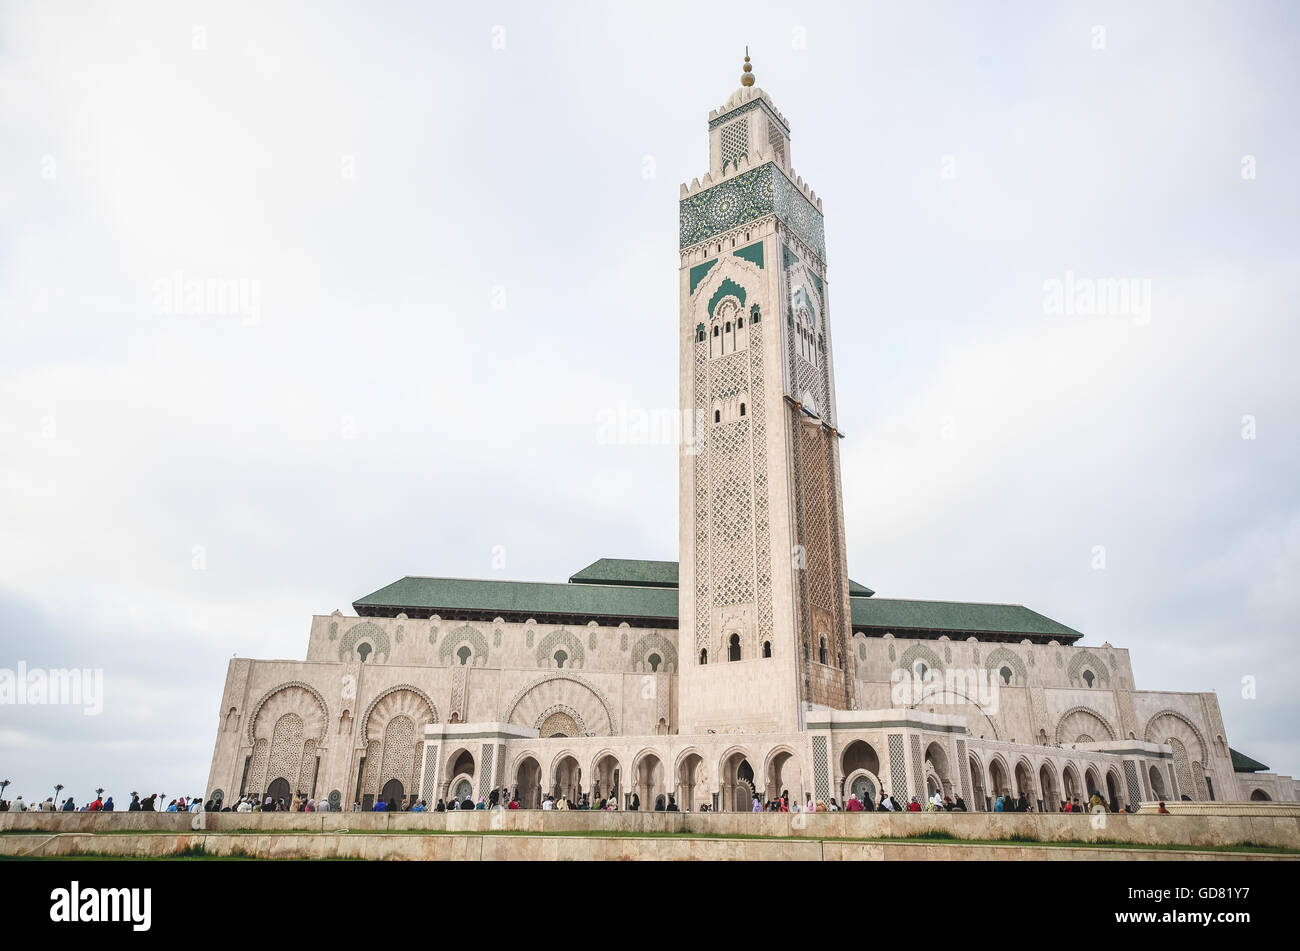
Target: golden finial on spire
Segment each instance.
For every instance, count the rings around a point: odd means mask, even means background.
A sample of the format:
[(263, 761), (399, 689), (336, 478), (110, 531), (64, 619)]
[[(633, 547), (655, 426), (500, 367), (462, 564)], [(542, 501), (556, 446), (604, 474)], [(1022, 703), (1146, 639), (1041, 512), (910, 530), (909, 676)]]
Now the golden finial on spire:
[(752, 67), (750, 63), (750, 58), (748, 52), (748, 47), (746, 47), (743, 70), (741, 81), (742, 85), (746, 87), (754, 86), (755, 78), (752, 72)]

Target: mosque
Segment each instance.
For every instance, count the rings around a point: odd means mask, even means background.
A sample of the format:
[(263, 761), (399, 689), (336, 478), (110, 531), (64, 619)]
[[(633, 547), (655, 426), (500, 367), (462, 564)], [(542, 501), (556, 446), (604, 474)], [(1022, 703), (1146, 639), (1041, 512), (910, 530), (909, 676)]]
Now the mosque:
[(1125, 648), (1081, 645), (1082, 633), (1021, 605), (887, 599), (848, 578), (822, 200), (793, 168), (790, 123), (755, 81), (747, 55), (740, 87), (708, 117), (710, 169), (680, 194), (680, 397), (682, 414), (698, 424), (679, 454), (680, 562), (599, 559), (558, 584), (407, 576), (354, 602), (355, 617), (335, 611), (312, 619), (305, 660), (231, 660), (225, 682), (208, 788), (211, 797), (306, 794), (341, 807), (483, 795), (505, 786), (529, 808), (547, 794), (600, 796), (655, 809), (673, 796), (681, 809), (750, 810), (753, 795), (829, 801), (891, 793), (900, 802), (941, 793), (985, 811), (999, 795), (1025, 796), (1039, 811), (1098, 789), (1114, 809), (1153, 800), (1297, 800), (1298, 783), (1231, 749), (1215, 694), (1139, 690)]

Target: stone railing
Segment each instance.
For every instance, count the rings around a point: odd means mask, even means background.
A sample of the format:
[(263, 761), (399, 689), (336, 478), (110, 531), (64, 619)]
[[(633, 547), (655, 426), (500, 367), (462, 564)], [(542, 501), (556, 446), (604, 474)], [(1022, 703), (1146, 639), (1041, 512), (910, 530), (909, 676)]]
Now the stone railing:
[(438, 813), (0, 813), (0, 832), (85, 833), (103, 832), (180, 833), (262, 832), (475, 833), (556, 833), (576, 835), (594, 831), (631, 836), (668, 833), (701, 837), (738, 835), (813, 839), (944, 837), (972, 841), (1111, 842), (1154, 845), (1226, 846), (1243, 844), (1300, 849), (1300, 816), (1270, 814), (1215, 815), (975, 813), (827, 813), (823, 814), (602, 812), (521, 810)]
[[(1209, 801), (1166, 801), (1166, 808), (1172, 815), (1187, 816), (1267, 816), (1300, 817), (1300, 803), (1247, 801), (1231, 802)], [(1159, 804), (1156, 800), (1141, 803), (1140, 814), (1157, 813)]]

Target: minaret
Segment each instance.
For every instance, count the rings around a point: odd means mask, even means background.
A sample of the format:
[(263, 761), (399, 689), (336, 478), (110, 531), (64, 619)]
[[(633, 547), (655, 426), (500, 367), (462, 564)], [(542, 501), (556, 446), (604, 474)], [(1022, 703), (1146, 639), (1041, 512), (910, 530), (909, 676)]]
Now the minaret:
[(709, 117), (710, 167), (704, 178), (682, 186), (680, 205), (680, 402), (685, 417), (697, 421), (680, 457), (679, 717), (681, 733), (794, 731), (802, 728), (808, 703), (848, 710), (855, 705), (839, 462), (821, 202), (791, 167), (790, 126), (766, 93), (757, 87), (747, 50), (739, 89)]

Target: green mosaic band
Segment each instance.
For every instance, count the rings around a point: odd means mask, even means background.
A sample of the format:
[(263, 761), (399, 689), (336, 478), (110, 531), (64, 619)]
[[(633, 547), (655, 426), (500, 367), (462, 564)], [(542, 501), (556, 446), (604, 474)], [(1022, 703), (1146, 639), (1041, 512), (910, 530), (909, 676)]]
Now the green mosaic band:
[(816, 208), (772, 161), (680, 200), (679, 204), (680, 220), (679, 249), (684, 250), (732, 229), (770, 214), (776, 214), (796, 237), (825, 262), (824, 218)]

